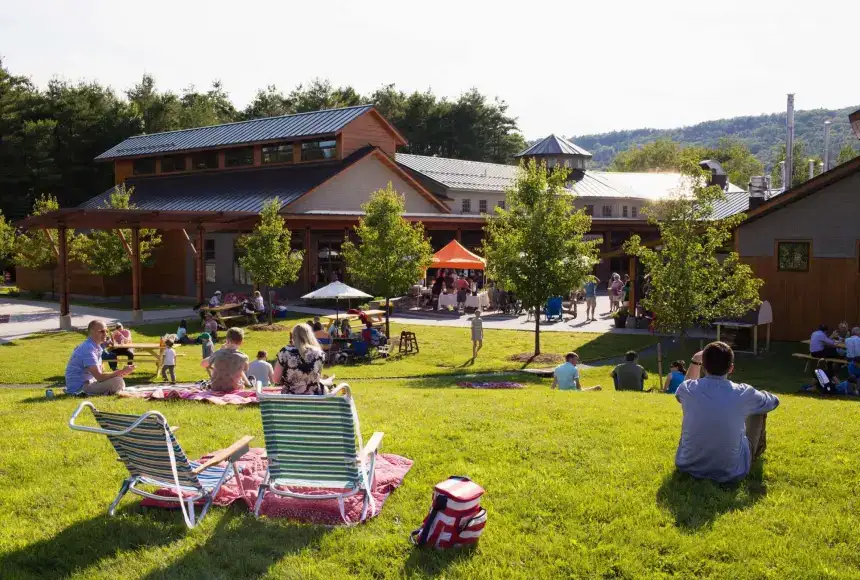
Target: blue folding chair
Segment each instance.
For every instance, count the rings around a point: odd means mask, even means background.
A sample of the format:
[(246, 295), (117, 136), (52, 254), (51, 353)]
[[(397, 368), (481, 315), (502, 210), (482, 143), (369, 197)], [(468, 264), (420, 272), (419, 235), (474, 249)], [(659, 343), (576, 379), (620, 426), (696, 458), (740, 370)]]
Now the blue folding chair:
[(562, 306), (562, 297), (551, 297), (548, 301), (544, 308), (544, 312), (547, 322), (550, 322), (554, 320), (563, 321)]

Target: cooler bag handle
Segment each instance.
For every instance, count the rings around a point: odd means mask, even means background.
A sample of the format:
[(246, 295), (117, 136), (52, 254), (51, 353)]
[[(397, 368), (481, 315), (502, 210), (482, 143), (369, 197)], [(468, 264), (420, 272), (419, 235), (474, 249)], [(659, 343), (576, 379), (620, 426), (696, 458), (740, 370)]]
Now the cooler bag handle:
[(410, 533), (410, 538), (415, 545), (420, 547), (426, 545), (429, 535), (438, 514), (446, 508), (447, 504), (448, 498), (441, 494), (437, 494), (432, 507), (425, 521), (424, 525)]

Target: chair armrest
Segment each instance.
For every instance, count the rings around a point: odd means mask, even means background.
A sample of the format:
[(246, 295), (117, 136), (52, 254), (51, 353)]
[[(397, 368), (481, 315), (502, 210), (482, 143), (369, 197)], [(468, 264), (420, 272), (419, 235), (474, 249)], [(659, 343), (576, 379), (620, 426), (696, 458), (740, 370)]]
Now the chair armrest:
[(360, 452), (359, 457), (359, 461), (363, 463), (371, 456), (377, 452), (381, 444), (384, 434), (383, 432), (375, 432), (367, 442), (364, 447)]
[(192, 470), (192, 473), (198, 474), (211, 467), (229, 459), (234, 461), (247, 452), (249, 448), (248, 444), (255, 437), (251, 436), (245, 436), (229, 447), (219, 452), (208, 460)]

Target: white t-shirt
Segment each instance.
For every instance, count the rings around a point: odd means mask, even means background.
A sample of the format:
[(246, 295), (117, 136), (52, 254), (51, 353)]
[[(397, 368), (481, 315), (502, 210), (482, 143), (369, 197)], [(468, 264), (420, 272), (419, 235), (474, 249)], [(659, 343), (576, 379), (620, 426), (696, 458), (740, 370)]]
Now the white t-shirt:
[(262, 296), (259, 296), (254, 298), (254, 307), (256, 311), (261, 312), (265, 310), (265, 306), (264, 301)]
[(175, 366), (176, 362), (176, 355), (175, 351), (171, 348), (164, 349), (163, 358), (162, 362), (164, 366)]
[(273, 370), (272, 365), (266, 361), (261, 359), (257, 359), (250, 363), (247, 375), (250, 376), (254, 376), (256, 380), (260, 382), (264, 387), (270, 384), (269, 378)]

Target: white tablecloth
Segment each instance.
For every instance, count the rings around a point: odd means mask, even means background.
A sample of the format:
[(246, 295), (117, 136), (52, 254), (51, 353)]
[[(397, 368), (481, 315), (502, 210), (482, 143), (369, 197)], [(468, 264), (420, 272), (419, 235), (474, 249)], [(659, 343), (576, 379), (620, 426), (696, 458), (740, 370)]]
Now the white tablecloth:
[(483, 309), (489, 308), (489, 297), (486, 292), (482, 292), (474, 296), (470, 294), (466, 299), (466, 307), (473, 308), (478, 308), (479, 306)]
[(441, 308), (449, 306), (454, 307), (457, 305), (456, 298), (456, 294), (452, 293), (448, 294), (441, 294), (439, 297), (439, 307)]

